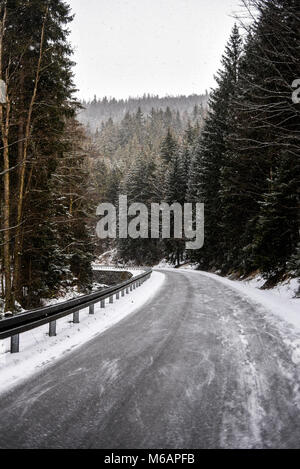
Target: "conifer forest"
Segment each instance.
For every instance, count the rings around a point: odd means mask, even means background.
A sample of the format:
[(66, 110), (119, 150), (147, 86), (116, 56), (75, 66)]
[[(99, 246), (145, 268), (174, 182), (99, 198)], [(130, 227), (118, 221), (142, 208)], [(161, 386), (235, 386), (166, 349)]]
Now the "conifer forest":
[[(216, 87), (211, 90), (200, 90), (198, 95), (161, 97), (153, 95), (120, 99), (95, 97), (90, 101), (81, 101), (76, 98), (73, 70), (73, 52), (68, 37), (72, 15), (68, 3), (62, 0), (2, 0), (0, 4), (0, 78), (5, 85), (5, 98), (0, 106), (1, 178), (0, 183), (1, 205), (1, 311), (16, 313), (20, 310), (39, 306), (41, 299), (54, 298), (62, 289), (73, 286), (83, 293), (90, 290), (92, 282), (92, 262), (105, 251), (113, 250), (115, 262), (154, 266), (164, 259), (175, 265), (192, 262), (202, 270), (243, 278), (260, 271), (269, 287), (288, 277), (300, 277), (299, 197), (300, 175), (300, 95), (293, 83), (300, 75), (300, 25), (298, 0), (250, 0), (244, 3), (243, 15), (238, 19), (224, 48), (220, 69), (216, 73)], [(205, 204), (205, 242), (202, 250), (186, 251), (184, 240), (140, 239), (98, 240), (95, 233), (97, 205), (102, 202), (117, 203), (119, 194), (127, 194), (129, 202), (149, 203), (165, 201), (169, 204), (200, 201)]]

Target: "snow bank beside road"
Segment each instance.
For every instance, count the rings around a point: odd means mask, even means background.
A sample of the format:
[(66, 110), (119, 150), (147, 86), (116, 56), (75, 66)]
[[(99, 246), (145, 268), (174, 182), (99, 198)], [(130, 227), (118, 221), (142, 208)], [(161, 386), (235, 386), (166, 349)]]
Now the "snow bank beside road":
[(117, 267), (105, 265), (100, 265), (96, 263), (93, 263), (92, 266), (93, 270), (96, 271), (110, 271), (121, 272), (125, 271), (130, 273), (134, 276), (137, 276), (143, 273), (145, 271), (144, 270), (140, 268), (124, 267)]
[[(289, 279), (276, 285), (276, 286), (270, 289), (265, 290), (266, 292), (271, 293), (280, 297), (284, 299), (295, 299), (300, 289), (299, 279), (293, 278), (294, 279)], [(254, 278), (249, 280), (246, 280), (241, 281), (246, 285), (252, 287), (259, 288), (263, 287), (266, 282), (267, 281), (259, 275)]]
[(48, 325), (46, 325), (20, 335), (20, 353), (15, 355), (8, 354), (9, 348), (9, 339), (0, 342), (0, 393), (7, 391), (13, 386), (18, 384), (34, 373), (41, 370), (59, 358), (100, 334), (114, 325), (136, 310), (156, 294), (163, 284), (165, 277), (162, 273), (153, 272), (151, 278), (140, 287), (121, 299), (110, 305), (106, 299), (106, 309), (101, 309), (99, 304), (95, 306), (95, 315), (89, 315), (88, 309), (80, 311), (81, 324), (75, 324), (71, 323), (72, 315), (57, 321), (57, 336), (51, 339), (48, 334)]

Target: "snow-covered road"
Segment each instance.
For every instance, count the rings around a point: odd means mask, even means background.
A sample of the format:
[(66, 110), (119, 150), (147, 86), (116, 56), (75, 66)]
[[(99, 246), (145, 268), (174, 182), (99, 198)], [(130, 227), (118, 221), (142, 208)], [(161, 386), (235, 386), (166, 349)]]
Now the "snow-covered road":
[(1, 398), (0, 409), (0, 447), (52, 448), (300, 448), (300, 330), (271, 313), (248, 297), (213, 278), (187, 271), (174, 272), (165, 270), (166, 279), (158, 294), (139, 309), (108, 330)]

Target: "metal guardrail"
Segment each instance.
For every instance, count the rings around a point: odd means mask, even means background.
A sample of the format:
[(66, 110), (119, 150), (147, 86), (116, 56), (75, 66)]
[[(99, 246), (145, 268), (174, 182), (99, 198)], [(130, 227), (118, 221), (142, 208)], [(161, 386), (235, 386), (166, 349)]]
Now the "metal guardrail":
[(11, 353), (19, 353), (20, 334), (49, 323), (49, 336), (52, 337), (56, 336), (56, 321), (73, 313), (73, 323), (77, 324), (81, 321), (79, 315), (80, 311), (89, 307), (89, 314), (94, 315), (94, 305), (100, 302), (101, 308), (105, 308), (105, 300), (109, 298), (109, 303), (113, 303), (115, 295), (117, 300), (122, 296), (142, 285), (145, 281), (151, 277), (152, 269), (147, 269), (146, 271), (122, 283), (88, 295), (84, 295), (71, 300), (47, 307), (37, 309), (16, 315), (6, 319), (0, 320), (0, 341), (11, 337)]

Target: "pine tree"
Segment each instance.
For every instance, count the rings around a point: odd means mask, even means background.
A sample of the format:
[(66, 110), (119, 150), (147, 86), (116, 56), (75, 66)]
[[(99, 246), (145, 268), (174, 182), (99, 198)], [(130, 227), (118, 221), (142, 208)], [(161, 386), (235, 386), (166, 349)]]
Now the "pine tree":
[(136, 202), (145, 204), (148, 209), (149, 217), (148, 223), (149, 223), (148, 239), (132, 239), (128, 237), (127, 239), (118, 239), (117, 245), (119, 256), (126, 262), (131, 261), (140, 265), (147, 264), (152, 265), (160, 260), (162, 256), (162, 245), (160, 239), (151, 239), (151, 203), (155, 202), (160, 203), (162, 194), (157, 186), (157, 168), (154, 160), (151, 156), (145, 155), (141, 155), (133, 163), (127, 175), (121, 188), (121, 193), (127, 196), (129, 205)]
[[(178, 150), (173, 156), (168, 168), (166, 175), (164, 199), (170, 206), (177, 203), (180, 204), (183, 214), (184, 206), (186, 199), (187, 186), (189, 171), (189, 163), (190, 163), (188, 150), (184, 148), (180, 151)], [(171, 212), (171, 239), (164, 241), (165, 251), (171, 261), (172, 262), (176, 262), (178, 266), (183, 258), (185, 250), (185, 243), (184, 236), (180, 239), (174, 239), (174, 214)]]
[(223, 236), (222, 249), (226, 254), (225, 264), (227, 269), (232, 268), (239, 269), (243, 274), (259, 267), (269, 275), (277, 275), (278, 271), (286, 268), (286, 261), (298, 243), (299, 209), (299, 140), (297, 136), (299, 129), (299, 109), (292, 103), (290, 85), (299, 66), (295, 53), (300, 24), (297, 18), (297, 2), (289, 2), (278, 0), (249, 2), (258, 8), (257, 20), (250, 29), (240, 66), (236, 94), (231, 106), (230, 129), (227, 145), (226, 163), (222, 169), (221, 188), (221, 198), (224, 211), (222, 221)]
[(297, 160), (291, 160), (287, 154), (282, 154), (274, 175), (269, 181), (269, 190), (263, 197), (260, 203), (260, 211), (256, 226), (255, 236), (251, 248), (251, 258), (255, 267), (259, 268), (265, 273), (272, 277), (278, 278), (287, 271), (287, 261), (292, 256), (299, 241), (299, 223), (300, 219), (297, 207), (299, 208), (300, 195), (298, 181), (300, 181), (300, 166)]
[[(56, 226), (57, 214), (54, 197), (56, 196), (52, 184), (52, 177), (68, 152), (69, 142), (65, 131), (67, 124), (74, 115), (79, 106), (73, 98), (74, 87), (71, 56), (72, 52), (68, 40), (68, 25), (72, 19), (69, 6), (63, 0), (34, 0), (29, 2), (24, 0), (6, 0), (7, 12), (5, 33), (2, 43), (2, 72), (8, 77), (7, 82), (8, 98), (13, 105), (10, 110), (11, 125), (8, 126), (9, 174), (11, 189), (8, 202), (10, 210), (9, 224), (14, 228), (10, 230), (10, 258), (13, 276), (12, 281), (12, 303), (16, 300), (27, 305), (44, 292), (59, 288), (62, 277), (55, 272), (56, 266), (60, 272), (68, 268), (69, 261), (63, 255), (64, 243)], [(24, 297), (24, 285), (28, 294)], [(78, 241), (82, 234), (78, 234)]]
[(175, 154), (178, 148), (178, 145), (175, 139), (172, 134), (170, 128), (169, 128), (166, 136), (161, 145), (161, 156), (164, 161), (168, 164), (172, 159), (172, 158)]
[(221, 174), (226, 152), (226, 140), (228, 136), (228, 124), (230, 104), (233, 98), (238, 77), (238, 69), (242, 46), (242, 42), (236, 25), (233, 30), (222, 60), (223, 69), (219, 71), (216, 78), (218, 86), (211, 95), (209, 102), (209, 111), (202, 134), (194, 148), (189, 185), (189, 199), (194, 202), (200, 202), (205, 204), (205, 245), (202, 251), (192, 255), (204, 268), (211, 268), (221, 264), (223, 255), (220, 246), (222, 235), (220, 227), (220, 221), (222, 210), (220, 195), (220, 187)]

